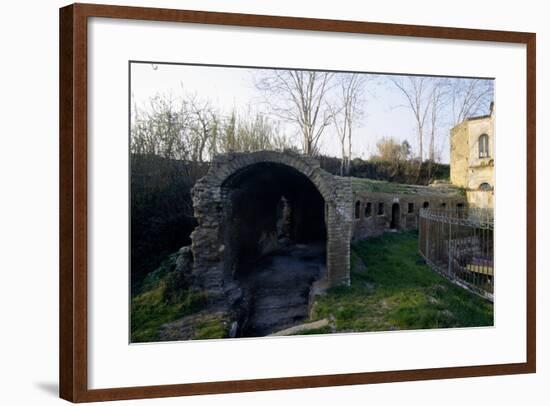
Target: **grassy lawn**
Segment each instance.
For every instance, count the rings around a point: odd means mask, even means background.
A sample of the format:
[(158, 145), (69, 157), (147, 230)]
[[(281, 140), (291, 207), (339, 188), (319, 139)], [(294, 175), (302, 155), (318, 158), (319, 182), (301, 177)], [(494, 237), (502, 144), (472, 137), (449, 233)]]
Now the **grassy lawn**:
[[(401, 233), (387, 233), (380, 237), (359, 242), (352, 246), (352, 259), (351, 286), (331, 288), (325, 295), (319, 297), (313, 307), (312, 321), (325, 318), (333, 320), (332, 332), (384, 331), (393, 330), (485, 326), (493, 326), (493, 305), (478, 297), (452, 284), (425, 265), (417, 252), (417, 232), (403, 232)], [(311, 331), (307, 333), (323, 333), (328, 331)]]

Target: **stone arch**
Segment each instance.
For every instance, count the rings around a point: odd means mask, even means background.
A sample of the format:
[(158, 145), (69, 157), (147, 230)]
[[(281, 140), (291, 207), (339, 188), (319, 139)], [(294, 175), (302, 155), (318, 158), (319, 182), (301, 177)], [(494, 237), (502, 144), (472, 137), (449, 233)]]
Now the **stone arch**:
[(399, 203), (398, 202), (394, 202), (391, 207), (391, 212), (390, 229), (392, 229), (397, 230), (401, 228), (401, 208)]
[(353, 195), (349, 178), (336, 177), (321, 169), (319, 162), (313, 157), (301, 155), (293, 152), (258, 151), (249, 153), (232, 153), (215, 156), (207, 174), (197, 182), (193, 189), (193, 206), (198, 225), (191, 235), (194, 260), (194, 273), (199, 283), (206, 291), (209, 302), (232, 304), (240, 298), (241, 293), (237, 284), (229, 277), (224, 265), (225, 251), (224, 225), (228, 200), (229, 187), (235, 179), (246, 175), (246, 171), (254, 166), (270, 164), (289, 168), (304, 176), (312, 183), (324, 200), (324, 216), (326, 228), (326, 277), (328, 286), (350, 283), (349, 269), (350, 263), (350, 244), (352, 232), (353, 212)]
[(354, 214), (354, 218), (357, 219), (357, 220), (361, 218), (361, 204), (360, 200), (357, 200), (355, 203)]
[(479, 185), (479, 190), (485, 191), (489, 191), (492, 190), (492, 186), (487, 182), (484, 182)]
[(372, 203), (370, 202), (366, 202), (365, 204), (364, 217), (367, 218), (372, 216)]

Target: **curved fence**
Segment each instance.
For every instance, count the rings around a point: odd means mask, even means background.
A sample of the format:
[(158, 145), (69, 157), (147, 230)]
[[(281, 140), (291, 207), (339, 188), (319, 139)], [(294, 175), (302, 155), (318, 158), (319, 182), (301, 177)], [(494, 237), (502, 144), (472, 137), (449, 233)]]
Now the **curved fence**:
[(456, 284), (492, 301), (495, 272), (494, 267), (494, 243), (493, 236), (494, 226), (493, 211), (482, 209), (457, 209), (453, 210), (439, 209), (421, 209), (419, 217), (419, 251), (427, 263), (436, 271)]

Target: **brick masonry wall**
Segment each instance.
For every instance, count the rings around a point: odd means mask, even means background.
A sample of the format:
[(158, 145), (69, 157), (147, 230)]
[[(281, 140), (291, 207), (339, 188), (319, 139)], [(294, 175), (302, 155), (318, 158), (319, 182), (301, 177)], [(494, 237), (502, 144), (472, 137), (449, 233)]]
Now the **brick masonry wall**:
[(310, 179), (325, 200), (325, 217), (327, 232), (327, 275), (329, 286), (350, 283), (350, 245), (353, 228), (353, 195), (350, 179), (336, 177), (321, 169), (319, 163), (316, 159), (291, 152), (259, 151), (251, 153), (234, 153), (215, 156), (207, 175), (198, 181), (193, 189), (193, 208), (199, 226), (192, 232), (193, 271), (200, 288), (207, 293), (208, 302), (211, 306), (230, 308), (241, 297), (241, 289), (232, 277), (231, 269), (224, 263), (233, 261), (230, 247), (226, 247), (224, 230), (228, 190), (232, 176), (253, 165), (267, 162), (280, 164), (293, 168)]
[(334, 177), (335, 181), (335, 199), (331, 202), (327, 203), (326, 217), (327, 229), (327, 260), (328, 278), (329, 286), (334, 286), (342, 284), (350, 285), (350, 245), (353, 229), (353, 196), (350, 178)]
[[(451, 196), (427, 194), (413, 194), (371, 193), (353, 193), (353, 225), (352, 240), (359, 240), (378, 236), (391, 229), (392, 213), (392, 207), (395, 203), (399, 205), (399, 216), (395, 228), (401, 230), (418, 229), (418, 213), (427, 201), (430, 208), (440, 208), (444, 203), (446, 208), (451, 209), (456, 209), (459, 204), (466, 206), (466, 198), (461, 196), (451, 195)], [(383, 211), (379, 215), (379, 204), (383, 204)], [(371, 203), (370, 214), (367, 212), (367, 204)], [(356, 210), (356, 204), (359, 203), (359, 210), (357, 214)], [(412, 207), (408, 206), (412, 203)], [(410, 213), (408, 209), (412, 209)]]
[[(431, 208), (440, 207), (444, 204), (449, 208), (456, 208), (458, 203), (465, 205), (465, 197), (453, 192), (448, 194), (432, 191), (425, 194), (417, 193), (402, 194), (375, 192), (354, 192), (351, 178), (334, 176), (321, 169), (318, 161), (311, 157), (289, 152), (260, 151), (251, 153), (235, 153), (216, 156), (206, 176), (197, 182), (193, 190), (194, 211), (199, 225), (191, 235), (194, 262), (193, 273), (202, 290), (206, 292), (209, 302), (212, 306), (230, 308), (238, 301), (242, 294), (239, 284), (233, 277), (234, 253), (227, 235), (229, 225), (225, 218), (231, 213), (228, 197), (233, 176), (256, 164), (274, 163), (290, 167), (308, 178), (315, 186), (323, 198), (325, 205), (325, 218), (327, 237), (326, 265), (328, 286), (333, 286), (350, 283), (350, 244), (352, 240), (363, 239), (379, 235), (392, 227), (399, 230), (416, 229), (419, 211), (427, 201)], [(399, 205), (399, 216), (392, 223), (392, 207), (395, 203)], [(367, 202), (371, 204), (370, 214), (366, 212)], [(380, 204), (383, 204), (382, 211), (378, 213)], [(354, 206), (359, 203), (357, 214)]]

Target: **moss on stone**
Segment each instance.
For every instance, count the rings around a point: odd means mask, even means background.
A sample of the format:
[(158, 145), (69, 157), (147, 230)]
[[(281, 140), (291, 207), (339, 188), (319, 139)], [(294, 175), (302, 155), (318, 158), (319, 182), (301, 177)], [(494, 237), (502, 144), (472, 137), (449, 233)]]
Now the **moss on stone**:
[(446, 197), (453, 197), (464, 196), (464, 190), (453, 186), (449, 184), (441, 184), (432, 186), (412, 185), (402, 184), (393, 182), (378, 180), (363, 178), (351, 178), (353, 191), (357, 193), (386, 193), (406, 195), (426, 195)]
[(225, 338), (228, 336), (229, 328), (229, 323), (225, 318), (215, 317), (206, 319), (198, 322), (195, 328), (193, 339), (195, 340), (206, 339), (218, 339)]
[(173, 282), (183, 277), (175, 268), (177, 253), (173, 253), (156, 270), (150, 273), (144, 282), (139, 294), (133, 297), (131, 301), (131, 343), (158, 341), (160, 328), (163, 324), (172, 322), (182, 317), (199, 312), (205, 307), (206, 298), (204, 293), (185, 288), (183, 284)]

